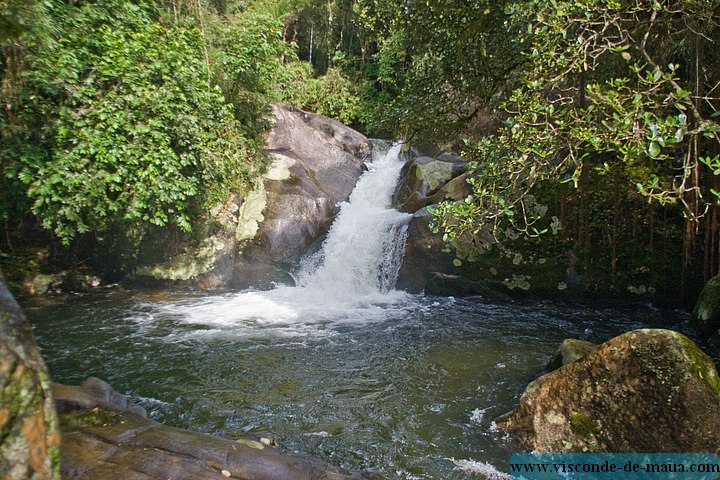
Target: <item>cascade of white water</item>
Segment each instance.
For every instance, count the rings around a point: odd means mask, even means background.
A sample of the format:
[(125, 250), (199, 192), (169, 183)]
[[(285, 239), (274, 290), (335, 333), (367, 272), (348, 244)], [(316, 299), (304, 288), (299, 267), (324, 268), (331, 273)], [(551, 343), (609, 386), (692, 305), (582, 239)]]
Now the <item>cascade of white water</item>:
[(175, 306), (174, 311), (193, 323), (221, 325), (236, 325), (245, 321), (268, 323), (309, 323), (326, 320), (338, 320), (363, 321), (386, 318), (392, 314), (394, 304), (399, 310), (409, 294), (393, 290), (402, 259), (410, 214), (402, 213), (392, 208), (392, 198), (403, 163), (399, 157), (401, 146), (378, 143), (371, 162), (347, 201), (340, 204), (340, 210), (320, 250), (308, 258), (296, 276), (297, 286), (281, 286), (269, 291), (247, 291), (229, 297), (215, 298), (183, 307)]
[(402, 166), (399, 156), (401, 144), (395, 144), (387, 150), (376, 148), (373, 161), (358, 182), (348, 201), (343, 203), (317, 258), (302, 270), (298, 276), (298, 283), (300, 287), (324, 290), (328, 293), (360, 295), (391, 290), (394, 286), (404, 247), (406, 227), (411, 215), (399, 212), (391, 207), (392, 197)]

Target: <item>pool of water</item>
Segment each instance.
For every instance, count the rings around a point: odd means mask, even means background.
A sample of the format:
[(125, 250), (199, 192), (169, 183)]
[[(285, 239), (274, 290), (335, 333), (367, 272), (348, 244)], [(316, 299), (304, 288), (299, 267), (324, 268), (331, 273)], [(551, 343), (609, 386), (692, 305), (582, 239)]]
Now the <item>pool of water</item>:
[(554, 304), (487, 305), (480, 299), (441, 298), (390, 292), (340, 311), (311, 298), (302, 309), (283, 302), (284, 292), (243, 292), (209, 296), (188, 291), (140, 292), (115, 287), (77, 297), (36, 299), (24, 304), (54, 381), (76, 385), (89, 375), (105, 379), (118, 391), (134, 396), (153, 418), (166, 424), (233, 438), (249, 433), (272, 437), (283, 449), (313, 455), (338, 466), (382, 472), (392, 479), (443, 479), (503, 478), (513, 446), (503, 434), (493, 430), (493, 418), (513, 408), (527, 383), (540, 373), (563, 338), (572, 337), (601, 342), (627, 330), (645, 327), (683, 328), (687, 315), (640, 306), (624, 308), (593, 308)]

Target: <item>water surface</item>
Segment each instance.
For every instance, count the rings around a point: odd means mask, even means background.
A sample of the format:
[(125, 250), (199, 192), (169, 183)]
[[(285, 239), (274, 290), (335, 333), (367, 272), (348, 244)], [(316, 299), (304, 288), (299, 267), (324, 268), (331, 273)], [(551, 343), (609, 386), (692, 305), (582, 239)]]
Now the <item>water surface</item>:
[[(563, 337), (574, 337), (600, 342), (629, 329), (651, 326), (667, 326), (670, 318), (684, 319), (682, 313), (658, 311), (642, 306), (623, 309), (594, 309), (552, 304), (499, 306), (482, 303), (481, 299), (458, 299), (403, 295), (401, 300), (374, 307), (375, 315), (305, 321), (227, 321), (228, 309), (237, 308), (237, 298), (258, 292), (231, 293), (211, 297), (185, 292), (145, 293), (113, 289), (59, 303), (26, 305), (54, 381), (75, 384), (92, 375), (108, 380), (116, 390), (136, 396), (153, 418), (166, 424), (231, 437), (252, 433), (273, 437), (282, 448), (318, 456), (329, 462), (350, 468), (380, 471), (395, 479), (452, 479), (491, 478), (471, 471), (486, 463), (505, 471), (512, 446), (492, 428), (492, 419), (513, 408), (525, 385), (542, 370)], [(206, 311), (206, 321), (202, 321), (197, 311)], [(216, 305), (216, 316), (211, 315), (210, 305)]]

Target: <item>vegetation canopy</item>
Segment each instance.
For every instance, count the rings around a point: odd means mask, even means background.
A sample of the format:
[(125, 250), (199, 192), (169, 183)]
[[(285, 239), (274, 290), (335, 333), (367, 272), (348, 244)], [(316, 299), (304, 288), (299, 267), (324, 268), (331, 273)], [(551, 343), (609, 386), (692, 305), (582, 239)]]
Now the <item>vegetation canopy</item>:
[(463, 202), (445, 202), (435, 207), (435, 229), (472, 247), (483, 229), (490, 228), (502, 243), (520, 233), (550, 253), (579, 255), (584, 270), (608, 278), (612, 286), (634, 278), (668, 277), (670, 270), (655, 267), (682, 256), (681, 275), (708, 278), (720, 267), (720, 127), (718, 122), (720, 3), (716, 0), (503, 0), (499, 2), (455, 0), (159, 0), (37, 1), (5, 0), (0, 4), (2, 59), (2, 214), (8, 245), (18, 223), (37, 220), (65, 243), (106, 231), (135, 231), (139, 239), (146, 227), (171, 225), (188, 232), (228, 191), (247, 189), (266, 164), (262, 152), (268, 101), (281, 101), (336, 118), (374, 136), (397, 137), (458, 152), (473, 160), (469, 181), (473, 193)]

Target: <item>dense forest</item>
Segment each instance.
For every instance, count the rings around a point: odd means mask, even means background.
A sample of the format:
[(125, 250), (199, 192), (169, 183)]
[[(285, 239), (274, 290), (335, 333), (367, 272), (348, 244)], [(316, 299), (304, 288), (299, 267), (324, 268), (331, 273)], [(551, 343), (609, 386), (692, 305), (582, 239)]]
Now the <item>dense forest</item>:
[(519, 238), (558, 257), (570, 252), (598, 289), (626, 289), (628, 285), (677, 285), (679, 297), (692, 301), (699, 287), (720, 269), (720, 57), (720, 3), (716, 0), (434, 0), (34, 0), (1, 0), (0, 5), (0, 129), (2, 260), (8, 269), (17, 269), (16, 259), (33, 251), (32, 260), (68, 267), (84, 262), (96, 252), (112, 252), (124, 262), (109, 275), (113, 281), (131, 272), (138, 245), (148, 228), (164, 227), (179, 237), (210, 228), (203, 219), (230, 186), (250, 186), (268, 165), (263, 150), (269, 102), (283, 102), (338, 119), (370, 136), (401, 139), (459, 153), (472, 161), (471, 194), (464, 202), (444, 203), (435, 208), (434, 228), (451, 244), (474, 245), (480, 230), (489, 228), (501, 243)]

